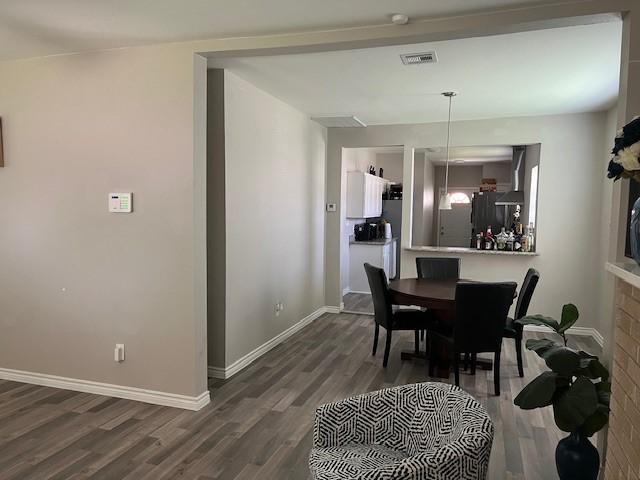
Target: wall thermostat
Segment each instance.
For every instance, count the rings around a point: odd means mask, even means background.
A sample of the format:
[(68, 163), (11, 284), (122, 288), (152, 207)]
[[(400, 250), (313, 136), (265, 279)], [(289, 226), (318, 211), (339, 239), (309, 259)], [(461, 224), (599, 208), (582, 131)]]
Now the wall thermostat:
[(132, 213), (132, 193), (110, 193), (108, 198), (109, 212), (114, 213)]

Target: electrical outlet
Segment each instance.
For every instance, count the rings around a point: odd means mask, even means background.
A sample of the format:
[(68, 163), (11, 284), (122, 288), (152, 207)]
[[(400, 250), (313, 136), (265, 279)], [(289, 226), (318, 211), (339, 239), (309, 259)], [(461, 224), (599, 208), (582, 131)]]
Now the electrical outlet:
[(278, 303), (276, 303), (274, 307), (274, 311), (276, 316), (279, 316), (280, 314), (280, 304)]
[(125, 358), (125, 345), (123, 344), (117, 344), (115, 345), (114, 354), (114, 361), (118, 363), (120, 363), (124, 362)]

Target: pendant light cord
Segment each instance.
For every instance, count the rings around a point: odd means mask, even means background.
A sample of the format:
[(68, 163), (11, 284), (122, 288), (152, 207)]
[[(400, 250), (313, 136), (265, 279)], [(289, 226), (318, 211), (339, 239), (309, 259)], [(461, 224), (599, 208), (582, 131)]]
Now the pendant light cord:
[(448, 117), (447, 131), (446, 154), (446, 158), (445, 181), (445, 195), (448, 195), (448, 181), (449, 171), (450, 149), (450, 138), (451, 120), (452, 102), (452, 98), (455, 93), (448, 93), (449, 102)]

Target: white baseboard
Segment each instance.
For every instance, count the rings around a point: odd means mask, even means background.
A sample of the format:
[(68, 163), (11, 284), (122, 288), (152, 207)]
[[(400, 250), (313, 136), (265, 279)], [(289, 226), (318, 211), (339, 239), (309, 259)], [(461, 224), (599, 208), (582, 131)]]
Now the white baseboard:
[(318, 309), (289, 328), (225, 368), (209, 366), (208, 373), (210, 377), (221, 379), (228, 379), (257, 359), (281, 343), (325, 313), (340, 313), (339, 307), (332, 307), (326, 306)]
[(601, 346), (599, 347), (604, 347), (604, 338), (600, 332), (595, 329), (593, 329), (592, 337), (593, 337), (596, 342)]
[(350, 290), (350, 293), (361, 294), (371, 295), (371, 292), (369, 291), (358, 291)]
[(341, 306), (325, 306), (324, 309), (325, 313), (329, 313), (338, 314), (341, 312), (344, 307), (344, 303), (342, 301), (340, 305)]
[[(583, 327), (571, 327), (567, 332), (568, 334), (580, 336), (590, 336), (602, 347), (604, 343), (604, 339), (602, 335), (595, 328)], [(546, 327), (534, 325), (525, 325), (524, 329), (527, 331), (549, 333), (554, 333), (553, 330)]]
[(0, 368), (0, 379), (38, 385), (94, 394), (120, 398), (148, 403), (197, 411), (207, 405), (210, 401), (209, 390), (195, 397), (125, 386), (116, 385), (52, 375)]

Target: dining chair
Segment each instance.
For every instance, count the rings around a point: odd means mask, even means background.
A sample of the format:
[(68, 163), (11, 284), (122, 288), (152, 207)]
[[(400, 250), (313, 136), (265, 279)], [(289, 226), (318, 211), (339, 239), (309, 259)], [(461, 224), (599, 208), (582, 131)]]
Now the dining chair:
[[(448, 279), (459, 279), (460, 265), (460, 258), (440, 257), (416, 257), (416, 263), (417, 277), (423, 279), (431, 279), (435, 280)], [(420, 335), (422, 340), (424, 340), (426, 336), (426, 330), (422, 329)]]
[(428, 257), (418, 257), (416, 260), (417, 278), (434, 279), (459, 279), (460, 267), (460, 258)]
[(452, 355), (455, 380), (455, 384), (459, 386), (460, 357), (461, 353), (470, 353), (472, 357), (472, 373), (474, 373), (476, 353), (495, 353), (493, 362), (495, 395), (500, 396), (500, 364), (502, 337), (510, 307), (513, 301), (517, 286), (515, 282), (490, 283), (470, 282), (459, 282), (456, 288), (455, 301), (456, 311), (453, 325), (440, 325), (430, 328), (430, 337), (431, 341), (430, 350), (429, 375), (433, 377), (433, 371), (436, 358), (436, 349), (434, 343), (439, 342), (446, 343)]
[(523, 330), (523, 325), (517, 321), (526, 316), (530, 302), (540, 277), (539, 271), (531, 267), (527, 272), (521, 288), (519, 292), (514, 317), (508, 317), (505, 326), (503, 333), (503, 338), (513, 338), (515, 343), (518, 371), (520, 377), (524, 377), (522, 350)]
[(375, 324), (374, 339), (372, 355), (376, 355), (380, 326), (386, 330), (386, 339), (383, 366), (387, 367), (392, 337), (392, 332), (398, 330), (413, 330), (415, 333), (415, 350), (417, 355), (419, 352), (419, 331), (424, 328), (431, 318), (430, 314), (421, 310), (413, 309), (393, 309), (391, 294), (388, 287), (388, 283), (386, 275), (383, 269), (365, 263), (364, 266), (368, 280), (372, 296), (374, 307), (374, 316)]

